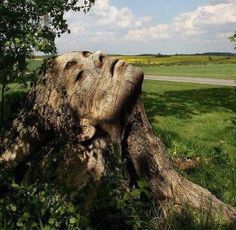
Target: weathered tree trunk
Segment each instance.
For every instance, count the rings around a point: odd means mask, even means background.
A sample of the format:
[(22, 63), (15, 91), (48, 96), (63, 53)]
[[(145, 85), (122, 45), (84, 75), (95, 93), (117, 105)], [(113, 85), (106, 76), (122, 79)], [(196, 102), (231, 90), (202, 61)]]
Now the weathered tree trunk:
[(165, 199), (174, 201), (177, 204), (183, 205), (186, 204), (196, 209), (205, 211), (228, 221), (236, 221), (236, 210), (231, 206), (224, 203), (215, 197), (212, 193), (198, 185), (191, 182), (186, 179), (175, 171), (165, 153), (165, 149), (160, 139), (155, 136), (149, 123), (141, 100), (139, 100), (135, 107), (131, 116), (126, 130), (128, 151), (132, 159), (135, 168), (138, 175), (146, 177), (150, 183), (151, 189), (155, 198), (161, 200)]

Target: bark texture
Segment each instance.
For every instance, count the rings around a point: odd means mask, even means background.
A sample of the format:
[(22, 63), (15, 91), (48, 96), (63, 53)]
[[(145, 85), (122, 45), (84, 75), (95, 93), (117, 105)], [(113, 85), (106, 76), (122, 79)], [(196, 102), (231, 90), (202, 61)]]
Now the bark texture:
[(139, 176), (145, 176), (150, 183), (151, 189), (155, 198), (158, 200), (171, 200), (180, 205), (186, 204), (198, 210), (203, 210), (227, 221), (236, 221), (236, 210), (231, 206), (224, 203), (218, 199), (211, 193), (207, 190), (196, 184), (192, 183), (176, 172), (165, 154), (165, 150), (164, 146), (159, 138), (155, 137), (149, 122), (147, 118), (143, 104), (141, 100), (139, 100), (134, 108), (126, 130), (128, 151), (132, 159), (135, 169)]
[(143, 74), (141, 70), (126, 63), (106, 56), (99, 52), (94, 53), (86, 52), (74, 52), (60, 56), (51, 62), (39, 81), (29, 94), (25, 107), (14, 122), (2, 145), (3, 152), (0, 157), (0, 162), (6, 169), (16, 172), (18, 179), (30, 183), (39, 180), (52, 181), (75, 195), (87, 184), (91, 182), (98, 182), (105, 172), (108, 154), (119, 154), (121, 149), (126, 150), (131, 158), (137, 175), (147, 177), (154, 196), (158, 201), (171, 200), (180, 205), (187, 204), (198, 210), (209, 211), (229, 221), (234, 221), (236, 217), (235, 209), (219, 200), (207, 190), (185, 179), (175, 171), (165, 154), (164, 146), (154, 134), (146, 116), (142, 102), (139, 98), (143, 78)]

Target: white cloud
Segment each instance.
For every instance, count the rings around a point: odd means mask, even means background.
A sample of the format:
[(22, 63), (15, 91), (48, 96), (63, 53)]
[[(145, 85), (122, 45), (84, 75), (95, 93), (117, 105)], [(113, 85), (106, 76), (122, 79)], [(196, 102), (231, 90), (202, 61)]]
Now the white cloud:
[(170, 29), (169, 25), (165, 24), (160, 24), (160, 25), (148, 27), (146, 28), (132, 30), (128, 31), (128, 32), (124, 37), (125, 40), (128, 41), (133, 40), (137, 41), (152, 40), (159, 40), (171, 38), (170, 37), (169, 31)]
[(198, 25), (220, 25), (228, 23), (235, 23), (236, 21), (236, 2), (232, 3), (223, 3), (215, 5), (209, 5), (201, 7), (199, 7), (194, 13), (193, 11), (194, 17), (194, 19), (193, 24)]
[[(213, 30), (223, 30), (225, 26), (233, 24), (236, 26), (236, 2), (232, 3), (223, 3), (212, 5), (208, 5), (199, 7), (194, 11), (183, 13), (175, 17), (172, 23), (168, 24), (160, 24), (156, 26), (152, 26), (148, 28), (137, 29), (128, 31), (127, 35), (125, 35), (125, 39), (136, 40), (136, 41), (143, 40), (160, 40), (164, 38), (169, 38), (173, 36), (176, 38), (180, 37), (183, 39), (189, 39), (189, 38), (203, 35), (208, 33)], [(231, 30), (233, 31), (233, 27)]]
[(236, 0), (212, 0), (208, 5), (200, 6), (194, 10), (177, 15), (171, 23), (163, 24), (154, 22), (150, 16), (138, 17), (132, 10), (127, 7), (119, 8), (110, 4), (109, 0), (97, 0), (95, 4), (87, 15), (81, 13), (69, 12), (66, 16), (72, 33), (69, 35), (65, 35), (61, 38), (57, 40), (59, 51), (63, 52), (71, 50), (90, 49), (100, 49), (104, 47), (110, 52), (120, 52), (124, 53), (137, 52), (149, 52), (156, 48), (158, 52), (166, 47), (174, 52), (179, 52), (179, 48), (183, 49), (188, 46), (200, 46), (207, 49), (212, 42), (216, 48), (217, 41), (219, 44), (228, 43), (227, 38), (230, 34), (234, 32), (236, 27)]
[(57, 39), (57, 46), (60, 53), (70, 50), (74, 47), (73, 50), (83, 49), (88, 46), (91, 47), (97, 46), (101, 46), (105, 43), (112, 42), (119, 42), (127, 31), (132, 28), (139, 28), (143, 27), (147, 23), (151, 21), (151, 17), (147, 16), (143, 17), (136, 17), (130, 9), (126, 7), (118, 8), (110, 4), (109, 0), (96, 0), (95, 5), (91, 8), (90, 12), (85, 15), (80, 12), (69, 12), (65, 15), (71, 30), (71, 35), (64, 35), (59, 39)]
[(114, 26), (124, 28), (135, 27), (139, 27), (143, 26), (143, 24), (151, 20), (151, 17), (147, 16), (148, 17), (135, 17), (133, 13), (130, 9), (126, 7), (119, 9), (118, 8), (114, 6), (110, 6), (108, 0), (98, 0), (95, 5), (92, 9), (92, 13), (91, 11), (93, 17), (97, 18), (96, 23), (96, 25), (100, 25), (105, 26), (109, 25), (110, 26)]

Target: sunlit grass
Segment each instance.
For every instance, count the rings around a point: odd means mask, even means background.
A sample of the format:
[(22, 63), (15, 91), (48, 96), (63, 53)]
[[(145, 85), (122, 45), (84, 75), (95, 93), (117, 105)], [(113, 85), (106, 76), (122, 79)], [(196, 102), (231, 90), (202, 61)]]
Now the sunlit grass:
[(158, 65), (148, 66), (143, 66), (144, 73), (148, 75), (150, 75), (177, 76), (195, 77), (204, 78), (225, 79), (231, 79), (236, 80), (236, 64), (213, 64), (201, 65), (197, 64), (199, 65), (173, 65), (169, 66), (163, 65), (156, 66)]
[(155, 132), (163, 140), (169, 151), (169, 156), (173, 159), (189, 157), (195, 159), (200, 158), (200, 165), (194, 169), (183, 171), (181, 173), (212, 191), (216, 195), (225, 201), (236, 206), (236, 110), (236, 96), (233, 88), (229, 87), (213, 87), (206, 85), (198, 85), (178, 83), (161, 82), (145, 81), (143, 89), (143, 96), (146, 110)]
[[(236, 79), (236, 57), (218, 56), (214, 56), (194, 55), (181, 55), (177, 56), (158, 57), (148, 56), (116, 56), (132, 64), (140, 65), (143, 69), (145, 74), (156, 75), (181, 76), (210, 78), (227, 79)], [(28, 66), (29, 70), (33, 70), (41, 66), (43, 62), (43, 58), (41, 56), (40, 58), (36, 58), (30, 61)]]

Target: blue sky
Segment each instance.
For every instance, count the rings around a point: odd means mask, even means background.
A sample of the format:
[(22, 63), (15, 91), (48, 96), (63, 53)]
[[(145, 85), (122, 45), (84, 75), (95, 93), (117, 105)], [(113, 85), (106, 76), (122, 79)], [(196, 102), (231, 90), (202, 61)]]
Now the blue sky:
[(137, 0), (97, 0), (90, 12), (86, 15), (80, 12), (70, 12), (66, 14), (71, 30), (71, 34), (67, 34), (57, 39), (57, 45), (59, 53), (63, 53), (74, 50), (89, 50), (91, 51), (102, 50), (106, 53), (127, 54), (154, 53), (174, 54), (176, 53), (219, 52), (234, 52), (233, 48), (233, 44), (229, 42), (228, 38), (236, 29), (236, 0)]

